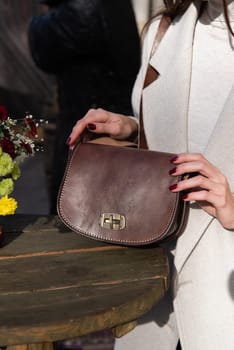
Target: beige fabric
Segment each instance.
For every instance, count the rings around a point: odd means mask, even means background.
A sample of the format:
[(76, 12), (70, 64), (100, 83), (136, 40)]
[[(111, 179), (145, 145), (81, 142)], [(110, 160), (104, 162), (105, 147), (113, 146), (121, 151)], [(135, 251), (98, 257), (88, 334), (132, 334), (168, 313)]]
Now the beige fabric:
[[(183, 350), (233, 350), (234, 346), (234, 232), (226, 230), (214, 219), (194, 204), (191, 208), (189, 220), (185, 233), (178, 240), (175, 251), (174, 268), (174, 306), (179, 334), (182, 344)], [(144, 122), (147, 141), (150, 149), (174, 152), (184, 152), (188, 150), (187, 129), (187, 117), (192, 57), (193, 34), (198, 14), (200, 3), (196, 2), (190, 6), (183, 18), (170, 26), (157, 51), (151, 59), (150, 63), (160, 74), (159, 79), (146, 88), (143, 94), (143, 108)], [(219, 167), (228, 179), (233, 192), (234, 190), (234, 87), (233, 88), (220, 115), (205, 152), (205, 157)], [(157, 326), (144, 341), (150, 344), (147, 349), (175, 349), (175, 341), (176, 331), (172, 331), (173, 335), (169, 337), (166, 331), (170, 324), (163, 325), (158, 321), (153, 321)], [(138, 76), (133, 96), (133, 101), (136, 113), (139, 106), (141, 88), (147, 60), (157, 24), (157, 20), (150, 28), (144, 47), (143, 67)], [(135, 339), (135, 346), (131, 347), (132, 341), (130, 334), (116, 343), (116, 350), (127, 349), (141, 349)], [(135, 330), (135, 338), (143, 337), (149, 325), (147, 324)], [(159, 334), (165, 334), (164, 343), (158, 344)], [(165, 313), (161, 311), (161, 316), (165, 318), (166, 308)]]
[[(143, 111), (144, 123), (147, 141), (150, 149), (172, 152), (184, 152), (188, 151), (187, 130), (187, 116), (192, 57), (192, 43), (194, 28), (197, 18), (197, 13), (199, 9), (199, 1), (195, 5), (191, 5), (186, 14), (180, 21), (175, 23), (170, 26), (165, 36), (158, 49), (150, 61), (151, 65), (159, 72), (160, 77), (145, 89), (143, 95)], [(232, 189), (234, 192), (234, 164), (233, 160), (234, 140), (233, 136), (234, 126), (234, 85), (232, 90), (220, 116), (205, 152), (205, 156), (225, 173), (230, 183)], [(177, 269), (180, 270), (183, 264), (204, 231), (210, 224), (213, 218), (203, 211), (192, 208), (189, 223), (186, 231), (188, 234), (182, 236), (181, 241), (189, 234), (190, 245), (184, 244), (178, 257), (176, 255)], [(142, 81), (146, 67), (143, 65), (137, 80), (133, 100), (136, 110), (140, 100), (140, 93), (143, 82)], [(151, 26), (148, 36), (150, 42), (145, 43), (146, 50), (144, 60), (146, 63), (152, 41), (158, 22)], [(177, 68), (176, 76), (173, 72), (175, 65)], [(165, 95), (167, 99), (165, 104)]]

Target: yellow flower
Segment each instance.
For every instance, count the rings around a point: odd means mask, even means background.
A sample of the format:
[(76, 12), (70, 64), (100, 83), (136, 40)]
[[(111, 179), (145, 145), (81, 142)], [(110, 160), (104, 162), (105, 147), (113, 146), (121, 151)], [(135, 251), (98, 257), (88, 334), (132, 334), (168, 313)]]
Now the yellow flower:
[(13, 198), (8, 198), (7, 196), (3, 196), (5, 197), (0, 198), (0, 215), (4, 216), (6, 215), (10, 215), (14, 214), (16, 210), (18, 205), (17, 206), (17, 201)]

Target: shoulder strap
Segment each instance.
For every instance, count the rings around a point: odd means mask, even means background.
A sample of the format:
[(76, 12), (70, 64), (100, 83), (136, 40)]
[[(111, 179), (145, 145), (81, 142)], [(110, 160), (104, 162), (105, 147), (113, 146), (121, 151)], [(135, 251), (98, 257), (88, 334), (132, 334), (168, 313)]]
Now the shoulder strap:
[[(152, 47), (150, 58), (152, 57), (160, 43), (169, 26), (171, 22), (171, 18), (168, 16), (164, 15), (161, 19), (158, 28)], [(143, 123), (142, 110), (142, 96), (141, 99), (140, 105), (139, 126), (139, 147), (141, 148), (148, 149), (148, 146), (146, 140)], [(143, 89), (145, 88), (158, 78), (158, 73), (149, 63), (148, 65), (143, 85)]]

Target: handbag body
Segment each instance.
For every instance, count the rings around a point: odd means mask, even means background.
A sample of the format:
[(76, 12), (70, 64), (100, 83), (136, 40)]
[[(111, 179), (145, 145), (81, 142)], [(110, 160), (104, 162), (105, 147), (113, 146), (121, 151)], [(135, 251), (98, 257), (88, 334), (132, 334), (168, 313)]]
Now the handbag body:
[(181, 198), (181, 193), (172, 193), (168, 188), (175, 181), (179, 181), (180, 177), (170, 177), (169, 172), (171, 167), (170, 160), (174, 155), (169, 153), (159, 152), (140, 149), (88, 142), (78, 144), (72, 152), (67, 167), (58, 198), (58, 214), (63, 222), (74, 231), (91, 238), (113, 243), (135, 246), (144, 245), (161, 242), (167, 239), (176, 237), (182, 233), (187, 218), (188, 206)]

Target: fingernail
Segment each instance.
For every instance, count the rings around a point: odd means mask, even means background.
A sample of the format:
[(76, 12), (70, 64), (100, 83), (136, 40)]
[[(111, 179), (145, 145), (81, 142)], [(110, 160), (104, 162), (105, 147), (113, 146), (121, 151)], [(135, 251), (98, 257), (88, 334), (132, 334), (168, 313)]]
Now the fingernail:
[(177, 168), (176, 167), (172, 169), (169, 171), (170, 176), (171, 175), (174, 174), (176, 172)]
[(69, 145), (71, 140), (71, 136), (70, 138), (69, 136), (66, 142), (66, 145)]
[(169, 186), (169, 190), (174, 190), (179, 186), (176, 184), (172, 184), (174, 185)]
[(170, 160), (171, 163), (175, 162), (178, 158), (177, 154), (176, 156), (172, 157)]
[(186, 200), (188, 198), (188, 194), (186, 194), (182, 196), (182, 200)]
[(91, 130), (95, 130), (96, 129), (96, 125), (95, 124), (89, 123), (87, 126), (88, 129)]

